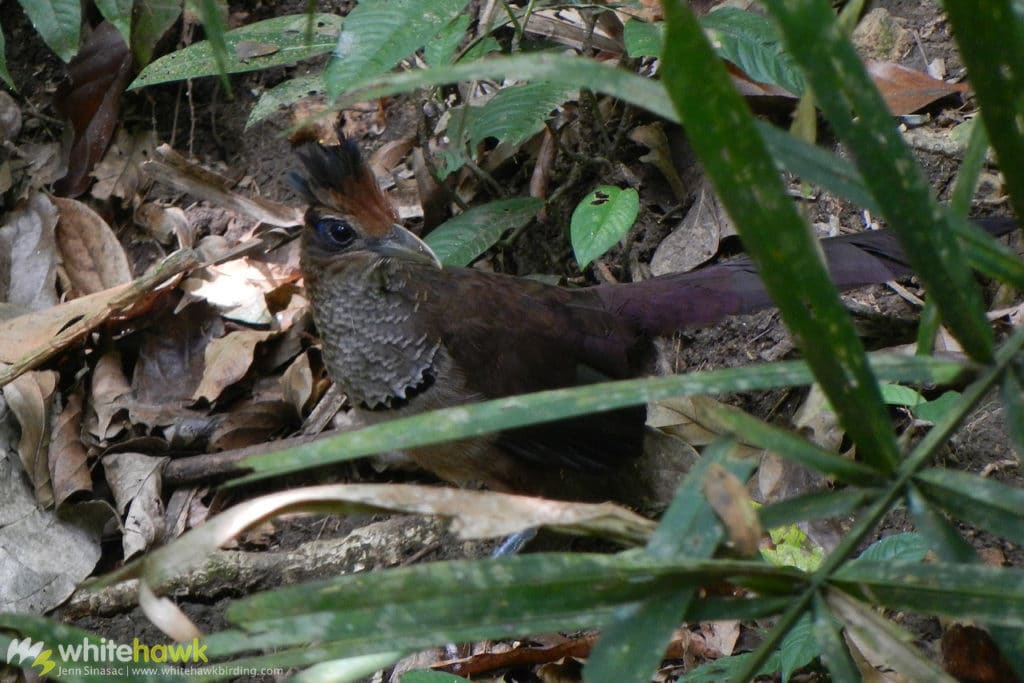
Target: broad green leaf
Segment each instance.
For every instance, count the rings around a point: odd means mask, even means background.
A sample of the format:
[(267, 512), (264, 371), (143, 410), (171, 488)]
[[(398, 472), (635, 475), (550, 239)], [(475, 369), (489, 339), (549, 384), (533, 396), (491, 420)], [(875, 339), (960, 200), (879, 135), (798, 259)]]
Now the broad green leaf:
[(787, 682), (794, 671), (807, 664), (819, 655), (818, 643), (815, 633), (815, 626), (812, 614), (808, 612), (803, 615), (789, 631), (784, 638), (780, 646), (780, 663), (783, 683)]
[(378, 77), (394, 67), (397, 63), (425, 45), (439, 32), (459, 15), (467, 4), (467, 0), (435, 0), (427, 4), (416, 0), (363, 0), (349, 14), (331, 60), (325, 68), (324, 77), (330, 97), (335, 97), (347, 91), (355, 84)]
[(981, 115), (1006, 182), (1012, 204), (1018, 217), (1024, 216), (1024, 169), (1020, 162), (1024, 155), (1024, 137), (1020, 124), (1024, 111), (1024, 75), (1020, 66), (1024, 61), (1024, 23), (1020, 0), (991, 0), (982, 7), (970, 0), (948, 0), (943, 3), (953, 29), (953, 34), (968, 72), (968, 78), (979, 102)]
[(761, 507), (757, 510), (763, 527), (771, 529), (813, 519), (823, 519), (852, 514), (877, 495), (873, 490), (848, 487), (840, 490), (816, 492), (784, 500)]
[[(595, 384), (488, 401), (464, 407), (449, 408), (391, 421), (273, 453), (246, 458), (241, 464), (253, 471), (235, 482), (240, 483), (321, 465), (346, 461), (374, 453), (401, 449), (484, 434), (505, 429), (646, 403), (673, 396), (726, 393), (809, 384), (813, 378), (804, 362), (778, 362), (674, 376), (654, 377)], [(879, 378), (895, 381), (947, 383), (961, 374), (962, 366), (954, 361), (916, 357), (881, 355), (874, 359), (872, 367)]]
[(911, 407), (912, 413), (917, 417), (928, 422), (935, 423), (942, 419), (944, 415), (954, 408), (959, 402), (962, 395), (954, 391), (946, 391), (937, 398)]
[(1006, 414), (1007, 430), (1012, 442), (1014, 450), (1019, 460), (1024, 461), (1024, 370), (1020, 363), (1014, 363), (1003, 379), (1000, 392)]
[(520, 197), (506, 200), (500, 200), (474, 207), (450, 219), (431, 232), (425, 240), (444, 265), (451, 266), (464, 266), (469, 264), (497, 242), (505, 231), (523, 226), (530, 222), (543, 205), (541, 200), (530, 197)]
[(880, 387), (883, 399), (887, 404), (892, 405), (903, 406), (912, 408), (925, 402), (925, 398), (918, 392), (910, 387), (894, 384), (882, 384)]
[[(584, 676), (589, 683), (647, 683), (656, 671), (674, 632), (692, 604), (698, 591), (691, 588), (682, 588), (676, 593), (642, 601), (631, 611), (618, 617), (604, 629), (584, 668)], [(725, 536), (721, 523), (707, 502), (704, 492), (705, 479), (712, 464), (722, 467), (744, 481), (751, 475), (755, 462), (729, 456), (734, 444), (733, 440), (721, 439), (710, 445), (682, 483), (645, 550), (649, 556), (659, 558), (681, 557), (710, 558)]]
[(768, 291), (805, 356), (865, 464), (885, 473), (894, 469), (900, 459), (889, 418), (857, 333), (821, 260), (813, 235), (791, 201), (754, 123), (751, 112), (733, 86), (725, 66), (716, 59), (695, 17), (687, 5), (668, 3), (664, 5), (668, 26), (662, 62), (662, 80), (688, 131), (691, 144), (736, 227)]
[(832, 614), (825, 601), (819, 593), (814, 596), (814, 634), (817, 642), (822, 663), (828, 668), (832, 681), (855, 681), (861, 678), (860, 673), (852, 659), (842, 631), (842, 626)]
[(16, 88), (7, 66), (5, 37), (1, 27), (0, 29), (0, 77), (12, 91), (16, 91)]
[(966, 521), (1017, 543), (1024, 543), (1024, 490), (992, 479), (956, 470), (932, 468), (919, 473), (916, 478), (916, 484), (932, 503), (944, 509), (955, 518)]
[(755, 81), (781, 86), (795, 95), (802, 95), (806, 87), (803, 76), (797, 69), (792, 57), (782, 50), (780, 35), (768, 18), (758, 14), (732, 7), (720, 7), (702, 18), (701, 25), (709, 31), (713, 43), (719, 56), (734, 64)]
[(918, 533), (907, 532), (888, 536), (874, 543), (863, 551), (855, 561), (878, 561), (893, 560), (911, 562), (921, 562), (930, 549), (924, 537)]
[(606, 252), (623, 238), (632, 226), (639, 211), (639, 195), (635, 189), (604, 185), (598, 187), (581, 200), (573, 211), (570, 226), (571, 240), (576, 259), (581, 269)]
[(256, 123), (272, 115), (281, 108), (292, 104), (304, 98), (325, 92), (326, 88), (322, 73), (318, 72), (314, 74), (293, 78), (263, 92), (250, 114), (246, 122), (247, 129)]
[(660, 22), (656, 23), (640, 21), (635, 19), (629, 19), (624, 26), (624, 41), (627, 53), (631, 58), (648, 57), (656, 57), (660, 56), (663, 44), (664, 24)]
[(984, 362), (992, 360), (994, 343), (992, 331), (984, 315), (985, 308), (978, 285), (956, 245), (955, 233), (944, 209), (937, 204), (927, 179), (892, 122), (891, 114), (853, 46), (836, 25), (836, 19), (830, 7), (820, 3), (787, 3), (780, 0), (767, 0), (766, 6), (778, 22), (788, 50), (804, 72), (822, 110), (849, 150), (892, 230), (897, 234), (916, 273), (922, 279), (948, 327), (971, 357)]
[(230, 622), (246, 625), (243, 629), (212, 634), (205, 639), (211, 658), (266, 647), (287, 647), (316, 642), (345, 646), (339, 657), (424, 647), (447, 642), (530, 634), (567, 628), (589, 628), (606, 624), (615, 612), (646, 599), (727, 577), (757, 577), (775, 581), (779, 587), (800, 585), (804, 578), (799, 572), (755, 562), (675, 559), (659, 560), (636, 554), (603, 555), (577, 553), (569, 554), (533, 554), (490, 560), (441, 562), (349, 575), (276, 589), (239, 600), (227, 609)]
[(497, 56), (472, 62), (465, 57), (453, 65), (385, 74), (360, 83), (336, 102), (335, 107), (344, 107), (353, 103), (453, 82), (481, 79), (510, 79), (559, 83), (571, 88), (585, 88), (621, 99), (672, 121), (679, 120), (661, 84), (653, 80), (610, 64), (582, 57), (544, 52), (507, 56)]
[(126, 44), (131, 47), (131, 37), (132, 15), (134, 0), (96, 0), (95, 4), (104, 18), (112, 24), (124, 38)]
[(171, 27), (175, 24), (182, 13), (183, 5), (183, 0), (146, 0), (145, 2), (135, 3), (133, 9), (133, 18), (131, 30), (131, 38), (129, 42), (136, 64), (144, 66), (150, 63), (155, 47)]
[[(227, 77), (229, 60), (228, 47), (225, 40), (226, 26), (226, 17), (228, 10), (226, 0), (186, 0), (186, 4), (200, 19), (207, 38), (206, 42), (210, 48), (216, 67), (216, 71), (229, 98), (232, 96), (230, 82)], [(245, 62), (247, 56), (254, 53), (261, 54), (268, 50), (273, 50), (277, 48), (269, 43), (261, 45), (255, 50), (247, 48), (243, 51), (240, 47), (238, 57), (240, 61)]]
[[(238, 73), (291, 64), (301, 60), (329, 52), (335, 45), (342, 18), (332, 14), (316, 14), (313, 42), (307, 44), (305, 34), (307, 15), (288, 15), (258, 22), (224, 33), (224, 41), (229, 56), (224, 66), (227, 73)], [(157, 83), (216, 75), (219, 71), (212, 44), (208, 41), (202, 41), (160, 58), (145, 68), (128, 88), (138, 88)]]
[(18, 0), (36, 31), (44, 41), (65, 63), (78, 53), (80, 38), (81, 14), (81, 0)]
[(442, 28), (424, 48), (424, 59), (429, 66), (436, 66), (451, 63), (454, 59), (456, 51), (465, 35), (471, 20), (471, 14), (464, 13), (459, 15)]
[(855, 596), (863, 596), (877, 606), (934, 615), (944, 615), (960, 619), (970, 619), (1024, 629), (1024, 570), (1016, 567), (996, 567), (980, 564), (934, 563), (883, 561), (858, 561), (842, 566), (829, 582)]
[[(754, 658), (751, 652), (718, 659), (701, 665), (683, 674), (677, 679), (678, 683), (720, 683), (724, 681), (737, 681), (736, 677), (748, 664)], [(781, 668), (781, 661), (777, 650), (762, 664), (756, 670), (756, 675), (766, 675), (778, 672)]]
[(568, 96), (568, 89), (562, 84), (540, 81), (503, 88), (481, 107), (470, 107), (470, 120), (468, 124), (470, 148), (474, 148), (486, 139), (492, 137), (501, 142), (515, 147), (542, 129), (544, 122), (554, 110), (564, 103)]

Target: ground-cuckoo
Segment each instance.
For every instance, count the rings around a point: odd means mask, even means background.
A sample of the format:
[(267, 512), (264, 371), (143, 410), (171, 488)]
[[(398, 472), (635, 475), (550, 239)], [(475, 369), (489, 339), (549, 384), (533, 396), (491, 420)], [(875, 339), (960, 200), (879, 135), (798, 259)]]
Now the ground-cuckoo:
[[(309, 203), (301, 238), (301, 266), (328, 372), (368, 423), (429, 410), (608, 378), (626, 378), (650, 371), (655, 338), (771, 305), (753, 264), (745, 257), (693, 271), (629, 283), (571, 289), (471, 268), (443, 267), (427, 245), (397, 222), (397, 216), (352, 140), (334, 146), (305, 141), (296, 148), (307, 173), (293, 175), (293, 184)], [(643, 447), (644, 410), (639, 408), (513, 430), (487, 437), (414, 449), (408, 454), (423, 467), (454, 483), (478, 482), (495, 489), (565, 498), (632, 499), (630, 466)], [(843, 289), (891, 280), (910, 272), (893, 234), (875, 230), (821, 241), (832, 279)]]

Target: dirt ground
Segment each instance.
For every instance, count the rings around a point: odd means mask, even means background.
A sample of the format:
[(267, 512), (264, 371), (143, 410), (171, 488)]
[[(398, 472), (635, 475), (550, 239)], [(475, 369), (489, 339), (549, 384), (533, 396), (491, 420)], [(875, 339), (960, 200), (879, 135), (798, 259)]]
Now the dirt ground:
[[(149, 131), (181, 153), (238, 181), (240, 190), (295, 206), (299, 205), (285, 178), (297, 166), (286, 137), (291, 120), (283, 114), (245, 130), (246, 118), (261, 92), (294, 75), (298, 68), (287, 67), (232, 77), (233, 99), (228, 99), (215, 78), (152, 87), (126, 95), (121, 126), (131, 132)], [(223, 608), (233, 598), (293, 580), (454, 557), (481, 556), (491, 544), (462, 542), (447, 533), (442, 524), (428, 519), (330, 516), (278, 520), (241, 540), (236, 550), (281, 553), (311, 542), (339, 541), (333, 560), (319, 569), (291, 576), (251, 574), (175, 600), (185, 613), (207, 633), (226, 627)], [(695, 370), (798, 357), (775, 311), (766, 311), (688, 332), (664, 345), (663, 367)], [(26, 133), (45, 141), (58, 138), (61, 130), (50, 103), (61, 76), (61, 65), (31, 31), (12, 0), (6, 0), (13, 18), (4, 20), (8, 62), (20, 90), (18, 97), (34, 127)], [(522, 275), (555, 275), (572, 284), (591, 284), (595, 276), (581, 274), (573, 263), (559, 216), (565, 216), (605, 169), (594, 168), (549, 212), (556, 220), (532, 228), (529, 236), (486, 258), (487, 267)], [(620, 161), (645, 183), (642, 215), (624, 247), (605, 256), (600, 277), (627, 280), (639, 274), (680, 218), (680, 211), (664, 211), (665, 182), (636, 159), (643, 151), (634, 145), (625, 149)], [(1005, 463), (1015, 461), (996, 396), (983, 404), (944, 452), (942, 465), (991, 476), (1019, 487), (1024, 485), (1021, 471)], [(910, 41), (896, 62), (922, 71), (937, 59), (944, 60), (946, 79), (964, 72), (935, 1), (882, 0), (874, 5), (888, 10), (909, 33)], [(855, 292), (848, 300), (875, 314), (858, 320), (872, 349), (912, 342), (916, 309), (895, 292), (880, 285)], [(164, 639), (135, 606), (114, 606), (98, 612), (79, 601), (56, 612), (58, 617), (112, 639)], [(412, 96), (388, 100), (379, 131), (373, 106), (349, 115), (365, 129), (364, 145), (371, 150), (416, 132), (422, 104)], [(168, 248), (137, 231), (127, 208), (109, 203), (102, 208), (128, 252), (133, 273), (140, 273), (168, 252)], [(182, 207), (200, 234), (241, 232), (250, 226), (232, 219), (226, 212), (156, 185), (149, 192)], [(786, 425), (806, 397), (806, 390), (728, 397), (729, 402)], [(812, 222), (853, 230), (863, 228), (864, 216), (832, 197), (822, 195), (804, 206)], [(947, 196), (960, 160), (947, 154), (919, 149), (917, 154), (939, 196)], [(245, 23), (304, 9), (304, 0), (281, 2), (232, 3), (234, 20)], [(943, 131), (974, 108), (954, 97), (930, 106), (921, 130)], [(429, 477), (404, 471), (379, 472), (362, 463), (326, 475), (336, 480), (431, 481)], [(1024, 551), (1003, 541), (965, 528), (971, 543), (1009, 564), (1024, 566)], [(923, 643), (932, 643), (942, 633), (937, 619), (907, 619)], [(905, 514), (897, 510), (877, 532), (877, 538), (912, 528)], [(506, 180), (524, 191), (530, 169), (505, 169)], [(111, 537), (101, 569), (117, 565), (119, 540)], [(346, 11), (351, 2), (320, 2), (320, 11)], [(538, 680), (532, 669), (523, 669), (505, 680)], [(995, 201), (979, 205), (980, 212), (998, 212), (1002, 208)], [(236, 490), (215, 499), (223, 507), (240, 494)], [(342, 542), (357, 528), (365, 534), (348, 546)], [(726, 243), (723, 250), (735, 252), (735, 244)], [(211, 488), (203, 494), (209, 501), (215, 497)]]

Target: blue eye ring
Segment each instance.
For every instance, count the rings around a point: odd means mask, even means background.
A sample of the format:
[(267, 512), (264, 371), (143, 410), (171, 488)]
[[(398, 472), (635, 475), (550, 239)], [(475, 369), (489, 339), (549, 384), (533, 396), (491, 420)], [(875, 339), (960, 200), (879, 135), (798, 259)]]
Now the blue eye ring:
[(323, 217), (317, 220), (314, 227), (318, 235), (327, 246), (338, 250), (346, 248), (354, 242), (357, 236), (357, 232), (348, 221), (334, 217)]

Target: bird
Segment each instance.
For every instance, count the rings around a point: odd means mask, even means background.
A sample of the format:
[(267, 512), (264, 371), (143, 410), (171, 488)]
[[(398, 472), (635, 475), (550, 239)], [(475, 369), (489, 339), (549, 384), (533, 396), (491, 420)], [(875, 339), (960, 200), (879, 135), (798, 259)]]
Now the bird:
[[(294, 149), (305, 170), (290, 176), (292, 186), (307, 203), (300, 239), (300, 267), (328, 374), (348, 398), (361, 423), (371, 424), (432, 410), (549, 389), (652, 373), (657, 338), (771, 306), (771, 301), (750, 259), (740, 258), (684, 273), (669, 274), (637, 282), (570, 288), (472, 268), (443, 266), (427, 244), (403, 226), (354, 141), (341, 137), (340, 145), (326, 145), (314, 140), (299, 141)], [(638, 457), (643, 450), (645, 410), (643, 406), (515, 429), (480, 437), (410, 449), (407, 456), (439, 478), (458, 485), (572, 500), (641, 500), (655, 473), (643, 473)], [(833, 281), (841, 290), (885, 282), (911, 273), (894, 235), (885, 231), (871, 231), (822, 240), (821, 244)]]

